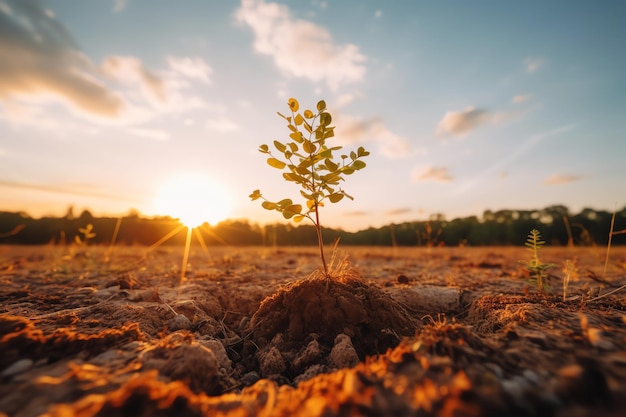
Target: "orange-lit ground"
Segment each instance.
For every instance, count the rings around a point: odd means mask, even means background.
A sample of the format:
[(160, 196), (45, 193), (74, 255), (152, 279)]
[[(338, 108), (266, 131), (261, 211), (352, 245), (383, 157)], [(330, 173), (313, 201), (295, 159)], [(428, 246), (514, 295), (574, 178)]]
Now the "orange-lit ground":
[[(209, 248), (209, 257), (197, 246), (191, 250), (184, 281), (180, 283), (182, 248), (158, 248), (146, 254), (143, 247), (116, 247), (109, 255), (106, 248), (0, 246), (0, 416), (182, 416), (381, 415), (448, 416), (620, 416), (626, 408), (626, 288), (605, 296), (626, 283), (626, 248), (613, 248), (604, 278), (604, 248), (544, 248), (544, 261), (559, 265), (550, 271), (548, 295), (542, 295), (528, 283), (527, 273), (518, 261), (528, 257), (524, 248), (340, 248), (339, 261), (346, 255), (353, 269), (331, 283), (321, 278), (303, 282), (319, 265), (316, 248)], [(577, 259), (578, 279), (569, 283), (568, 299), (563, 301), (563, 262)]]

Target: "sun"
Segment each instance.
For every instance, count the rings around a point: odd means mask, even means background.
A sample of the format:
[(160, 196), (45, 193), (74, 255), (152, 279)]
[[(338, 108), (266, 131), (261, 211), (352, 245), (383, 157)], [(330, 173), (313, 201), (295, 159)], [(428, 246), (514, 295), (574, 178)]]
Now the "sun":
[(163, 215), (169, 215), (179, 219), (186, 227), (193, 228), (205, 223), (215, 224), (227, 218), (231, 213), (231, 198), (227, 189), (219, 183), (199, 174), (184, 174), (172, 178), (163, 183), (159, 188), (154, 204), (156, 212)]

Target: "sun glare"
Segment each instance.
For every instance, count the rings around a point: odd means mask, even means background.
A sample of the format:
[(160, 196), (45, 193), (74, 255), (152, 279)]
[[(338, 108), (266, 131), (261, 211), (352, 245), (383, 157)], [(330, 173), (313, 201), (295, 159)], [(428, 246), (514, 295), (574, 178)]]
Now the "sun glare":
[(229, 194), (225, 187), (203, 176), (189, 174), (173, 178), (162, 185), (159, 190), (155, 203), (155, 211), (160, 214), (167, 215), (177, 218), (187, 227), (194, 228), (204, 223), (215, 224), (225, 219), (230, 215), (231, 203)]

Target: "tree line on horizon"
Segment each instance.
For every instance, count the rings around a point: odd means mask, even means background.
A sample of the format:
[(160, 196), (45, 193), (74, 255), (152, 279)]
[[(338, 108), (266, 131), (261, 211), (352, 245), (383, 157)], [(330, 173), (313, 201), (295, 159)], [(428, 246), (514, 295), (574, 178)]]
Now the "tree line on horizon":
[[(570, 213), (566, 206), (555, 205), (538, 210), (512, 210), (486, 211), (481, 215), (447, 220), (443, 214), (434, 214), (427, 220), (388, 224), (377, 228), (372, 227), (355, 232), (349, 232), (338, 229), (324, 228), (324, 242), (329, 245), (339, 238), (342, 245), (393, 246), (490, 246), (523, 245), (530, 230), (537, 228), (548, 245), (567, 245), (588, 246), (607, 245), (613, 212), (586, 208), (575, 214)], [(169, 216), (147, 218), (134, 211), (122, 217), (94, 217), (87, 209), (75, 217), (71, 208), (65, 216), (34, 218), (23, 212), (0, 212), (0, 244), (20, 244), (33, 245), (50, 244), (61, 245), (73, 243), (76, 236), (81, 237), (79, 229), (92, 225), (95, 236), (89, 240), (90, 244), (110, 244), (115, 236), (115, 245), (152, 245), (177, 228), (180, 230), (166, 241), (164, 245), (181, 245), (185, 243), (186, 231), (178, 220)], [(204, 224), (197, 229), (206, 245), (261, 246), (297, 246), (318, 245), (314, 225), (285, 223), (261, 225), (244, 220), (226, 220), (214, 225)], [(626, 207), (615, 213), (613, 231), (626, 230)], [(612, 244), (626, 244), (626, 233), (613, 235)]]

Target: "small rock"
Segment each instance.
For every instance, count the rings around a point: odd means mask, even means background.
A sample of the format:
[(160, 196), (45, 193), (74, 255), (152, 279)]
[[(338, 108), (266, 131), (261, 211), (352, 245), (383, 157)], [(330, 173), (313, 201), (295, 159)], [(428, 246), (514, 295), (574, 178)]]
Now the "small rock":
[(525, 379), (531, 384), (534, 385), (538, 385), (540, 380), (540, 376), (535, 372), (529, 369), (525, 369), (522, 374)]
[(293, 362), (295, 368), (299, 370), (303, 369), (308, 366), (316, 362), (318, 362), (322, 355), (321, 349), (319, 344), (317, 340), (312, 340), (302, 352)]
[(172, 332), (179, 330), (187, 330), (191, 329), (192, 324), (190, 320), (184, 315), (182, 314), (178, 314), (171, 322), (169, 327), (169, 331)]
[(11, 365), (2, 371), (1, 376), (4, 377), (10, 377), (22, 373), (26, 371), (32, 367), (34, 362), (30, 359), (26, 358), (25, 359), (21, 359), (15, 362)]
[(272, 347), (268, 350), (259, 352), (259, 356), (260, 370), (262, 376), (267, 377), (271, 375), (282, 374), (286, 369), (286, 364), (284, 359), (282, 355), (276, 347)]
[(225, 370), (229, 373), (232, 369), (232, 362), (228, 356), (227, 352), (223, 345), (219, 340), (213, 339), (207, 340), (199, 340), (198, 343), (211, 350), (214, 354), (218, 362), (219, 368)]
[(404, 285), (409, 284), (410, 281), (408, 277), (407, 276), (403, 274), (399, 274), (396, 279), (396, 280), (398, 284), (402, 284)]
[(298, 384), (299, 383), (310, 379), (316, 376), (325, 372), (327, 368), (323, 365), (319, 364), (314, 364), (305, 370), (305, 372), (299, 375), (294, 379), (294, 383)]
[(335, 339), (334, 344), (329, 357), (329, 361), (331, 365), (339, 369), (353, 367), (359, 363), (359, 358), (349, 336), (342, 334), (338, 334)]

